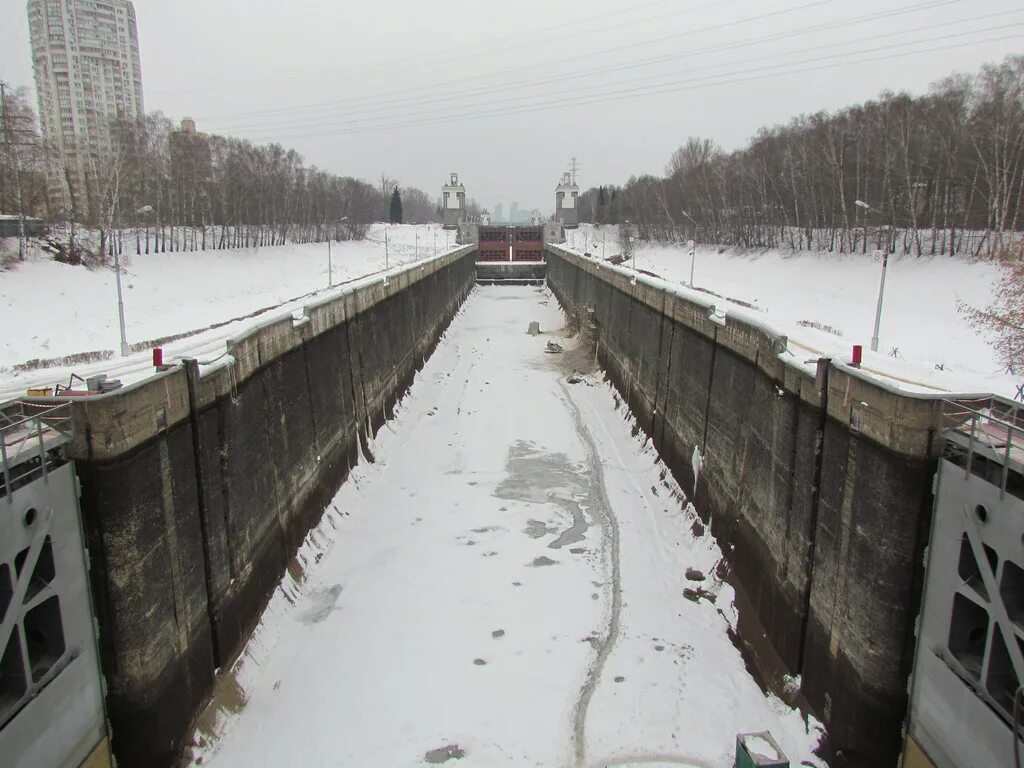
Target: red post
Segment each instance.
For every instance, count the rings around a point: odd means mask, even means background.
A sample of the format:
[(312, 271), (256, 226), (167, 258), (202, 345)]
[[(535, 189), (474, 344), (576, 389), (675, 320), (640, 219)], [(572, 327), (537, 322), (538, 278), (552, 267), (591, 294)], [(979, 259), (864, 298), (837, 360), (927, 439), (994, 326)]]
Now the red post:
[(862, 352), (863, 350), (862, 345), (854, 345), (852, 349), (852, 357), (851, 364), (858, 367), (862, 364)]
[(157, 347), (153, 349), (152, 353), (153, 357), (153, 366), (158, 368), (163, 366), (163, 355), (162, 348)]

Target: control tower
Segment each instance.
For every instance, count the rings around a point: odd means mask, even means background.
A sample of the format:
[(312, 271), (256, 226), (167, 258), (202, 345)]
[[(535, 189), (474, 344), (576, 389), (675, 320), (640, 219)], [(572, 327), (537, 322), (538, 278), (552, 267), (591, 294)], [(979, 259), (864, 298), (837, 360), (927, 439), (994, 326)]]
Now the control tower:
[(449, 183), (442, 187), (443, 223), (445, 229), (457, 229), (460, 223), (465, 222), (466, 212), (466, 196), (465, 187), (461, 184), (457, 173), (451, 173)]
[(555, 221), (560, 222), (565, 228), (574, 228), (578, 226), (578, 218), (577, 201), (579, 190), (570, 172), (562, 173), (560, 184), (556, 187), (556, 198)]

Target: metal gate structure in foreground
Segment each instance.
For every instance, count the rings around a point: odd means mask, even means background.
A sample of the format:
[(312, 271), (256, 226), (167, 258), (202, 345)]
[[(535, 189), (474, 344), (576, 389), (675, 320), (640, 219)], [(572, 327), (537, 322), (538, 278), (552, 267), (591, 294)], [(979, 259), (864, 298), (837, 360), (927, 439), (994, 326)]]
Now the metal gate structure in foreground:
[(63, 446), (73, 438), (71, 403), (47, 406), (16, 402), (0, 406), (0, 765), (9, 768), (106, 768), (110, 766), (103, 691), (78, 499), (78, 487), (73, 464), (63, 457)]
[(1024, 700), (1019, 701), (1014, 724), (1014, 698), (1024, 678), (1024, 407), (993, 396), (980, 401), (951, 401), (943, 404), (945, 451), (936, 477), (934, 513), (926, 560), (925, 582), (911, 685), (904, 768), (983, 768), (1013, 765), (1014, 733), (1024, 718)]

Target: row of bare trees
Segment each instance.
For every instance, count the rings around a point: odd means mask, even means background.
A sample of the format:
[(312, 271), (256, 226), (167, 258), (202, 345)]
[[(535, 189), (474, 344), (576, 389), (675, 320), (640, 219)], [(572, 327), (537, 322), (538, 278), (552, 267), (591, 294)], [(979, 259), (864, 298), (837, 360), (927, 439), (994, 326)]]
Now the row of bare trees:
[[(99, 207), (101, 227), (104, 213), (116, 208), (116, 217), (110, 219), (110, 229), (122, 232), (126, 224), (141, 233), (135, 250), (184, 250), (233, 248), (323, 241), (327, 239), (361, 239), (372, 222), (386, 220), (388, 201), (397, 181), (382, 175), (380, 186), (355, 178), (340, 176), (306, 164), (298, 153), (276, 144), (261, 145), (230, 137), (182, 133), (158, 112), (136, 122), (122, 122), (114, 127), (114, 152), (106, 169)], [(426, 193), (410, 186), (401, 190), (418, 222), (438, 221), (438, 206)]]
[[(81, 184), (73, 186), (71, 168), (60, 168), (59, 154), (40, 139), (27, 93), (23, 89), (7, 98), (8, 126), (18, 114), (18, 142), (5, 142), (0, 134), (0, 212), (24, 212), (54, 221), (67, 220), (97, 231), (101, 254), (115, 247), (138, 252), (219, 249), (363, 238), (372, 222), (386, 220), (388, 202), (397, 181), (383, 175), (379, 186), (356, 178), (340, 176), (306, 164), (298, 153), (277, 144), (259, 145), (243, 139), (182, 131), (160, 112), (134, 121), (114, 121), (110, 126), (111, 152), (88, 159)], [(423, 223), (440, 220), (439, 202), (415, 187), (402, 187), (407, 220)], [(68, 187), (77, 186), (68, 203), (58, 205), (47, 199), (46, 166), (63, 171)]]
[(925, 96), (883, 93), (875, 100), (835, 112), (801, 116), (784, 125), (761, 129), (745, 148), (724, 153), (712, 140), (692, 138), (672, 155), (664, 177), (632, 177), (624, 187), (598, 187), (581, 194), (580, 217), (599, 223), (633, 223), (641, 238), (688, 239), (742, 247), (857, 252), (878, 249), (915, 254), (965, 254), (985, 257), (1003, 252), (1020, 237), (1024, 215), (1024, 56), (1010, 56), (998, 65), (985, 66), (976, 76), (955, 75), (936, 84)]

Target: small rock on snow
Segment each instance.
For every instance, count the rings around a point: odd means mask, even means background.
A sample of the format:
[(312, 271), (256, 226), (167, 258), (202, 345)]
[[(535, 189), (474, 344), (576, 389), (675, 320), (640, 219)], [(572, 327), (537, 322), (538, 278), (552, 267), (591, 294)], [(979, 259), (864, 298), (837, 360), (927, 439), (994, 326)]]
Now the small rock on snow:
[(688, 587), (683, 589), (683, 596), (687, 599), (697, 603), (703, 598), (708, 600), (713, 603), (716, 601), (716, 595), (701, 587), (693, 588)]
[(462, 759), (465, 755), (465, 751), (457, 745), (449, 745), (426, 752), (424, 758), (427, 763), (438, 764), (446, 762), (452, 759)]

